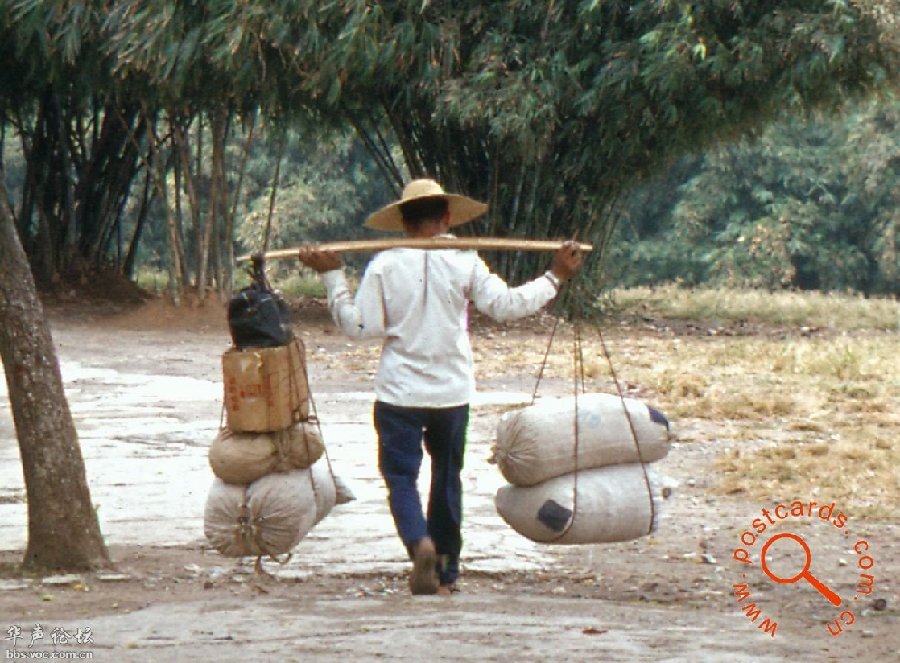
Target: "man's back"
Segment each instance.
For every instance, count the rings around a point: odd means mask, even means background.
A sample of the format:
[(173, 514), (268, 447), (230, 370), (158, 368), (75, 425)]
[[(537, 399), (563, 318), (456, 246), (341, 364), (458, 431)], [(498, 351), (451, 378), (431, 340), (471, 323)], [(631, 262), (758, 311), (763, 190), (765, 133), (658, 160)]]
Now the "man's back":
[(376, 380), (376, 391), (380, 400), (399, 405), (411, 404), (444, 407), (467, 403), (474, 387), (471, 350), (467, 332), (467, 304), (479, 257), (472, 251), (431, 251), (412, 249), (392, 249), (376, 256), (367, 269), (356, 299), (357, 306), (363, 314), (361, 323), (370, 330), (382, 327), (385, 340), (380, 367)]
[(467, 326), (468, 301), (472, 301), (478, 309), (499, 320), (513, 319), (534, 313), (556, 295), (556, 288), (548, 279), (540, 277), (516, 288), (509, 288), (503, 280), (493, 274), (475, 251), (405, 249), (401, 248), (380, 253), (370, 262), (353, 301), (339, 272), (326, 274), (330, 307), (335, 321), (349, 335), (355, 337), (384, 337), (384, 347), (375, 385), (377, 399), (394, 405), (426, 407), (450, 407), (469, 402), (474, 392), (474, 371)]

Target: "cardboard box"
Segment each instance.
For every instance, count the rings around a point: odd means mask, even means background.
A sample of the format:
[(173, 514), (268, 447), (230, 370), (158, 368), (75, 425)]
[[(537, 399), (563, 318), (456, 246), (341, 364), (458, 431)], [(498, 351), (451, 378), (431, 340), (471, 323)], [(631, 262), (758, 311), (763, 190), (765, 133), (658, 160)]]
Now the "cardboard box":
[(308, 418), (309, 412), (308, 386), (305, 362), (305, 350), (299, 339), (293, 339), (288, 345), (270, 348), (256, 348), (240, 350), (233, 348), (225, 352), (222, 357), (225, 405), (228, 427), (234, 432), (267, 432), (280, 431)]

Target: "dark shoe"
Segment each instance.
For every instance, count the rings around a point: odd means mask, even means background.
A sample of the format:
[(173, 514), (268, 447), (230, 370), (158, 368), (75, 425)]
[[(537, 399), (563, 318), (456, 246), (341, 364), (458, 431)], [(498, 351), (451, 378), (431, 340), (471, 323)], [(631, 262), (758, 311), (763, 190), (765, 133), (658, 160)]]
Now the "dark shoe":
[(413, 546), (413, 568), (409, 582), (412, 595), (432, 595), (437, 593), (439, 588), (439, 579), (437, 571), (437, 554), (433, 541), (426, 536)]

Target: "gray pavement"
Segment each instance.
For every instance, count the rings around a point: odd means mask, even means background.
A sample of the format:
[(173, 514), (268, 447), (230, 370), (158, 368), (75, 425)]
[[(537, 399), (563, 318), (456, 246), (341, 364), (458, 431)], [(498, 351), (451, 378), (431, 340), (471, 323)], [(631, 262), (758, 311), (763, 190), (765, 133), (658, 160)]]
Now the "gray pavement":
[[(768, 639), (746, 624), (736, 605), (708, 610), (572, 598), (518, 595), (515, 591), (453, 596), (452, 600), (396, 594), (379, 595), (305, 594), (299, 581), (296, 599), (258, 597), (254, 600), (163, 602), (123, 614), (99, 614), (85, 621), (93, 631), (92, 658), (111, 661), (250, 660), (513, 660), (706, 661), (873, 660), (864, 655), (875, 639), (853, 633), (852, 659), (825, 641), (790, 638)], [(110, 545), (195, 546), (203, 545), (203, 510), (212, 475), (205, 456), (220, 423), (222, 399), (218, 360), (226, 340), (216, 335), (173, 348), (165, 334), (117, 331), (117, 343), (126, 348), (144, 348), (132, 357), (109, 352), (104, 339), (92, 338), (88, 329), (65, 325), (54, 329), (68, 397), (79, 432), (89, 483), (103, 533)], [(357, 391), (341, 385), (317, 382), (316, 403), (332, 465), (355, 493), (358, 500), (338, 507), (301, 542), (288, 565), (271, 569), (285, 580), (332, 574), (398, 573), (408, 566), (394, 531), (376, 467), (374, 434), (370, 421), (370, 378), (364, 376)], [(487, 460), (499, 407), (528, 400), (530, 394), (506, 391), (480, 393), (474, 404), (465, 472), (465, 568), (466, 572), (545, 571), (580, 562), (593, 566), (594, 547), (586, 547), (577, 555), (529, 542), (510, 529), (495, 512), (492, 498), (504, 479)], [(0, 383), (0, 550), (23, 550), (26, 536), (26, 513), (20, 461), (4, 386)], [(718, 567), (694, 567), (710, 572), (692, 585), (720, 595), (729, 587)], [(694, 540), (672, 538), (680, 556), (694, 555)], [(0, 616), (0, 639), (13, 624), (9, 616)], [(676, 500), (670, 505), (675, 518), (687, 507)], [(660, 464), (664, 473), (673, 468), (669, 458)], [(53, 649), (43, 643), (36, 649), (50, 654)], [(630, 550), (623, 544), (609, 554)], [(309, 360), (316, 371), (315, 349)], [(223, 568), (235, 563), (221, 557)], [(427, 467), (420, 480), (427, 485)]]
[[(71, 408), (76, 421), (91, 492), (107, 544), (195, 545), (203, 542), (203, 508), (213, 476), (207, 461), (208, 448), (216, 434), (221, 416), (222, 390), (220, 382), (181, 376), (134, 373), (88, 366), (62, 358), (61, 367)], [(383, 484), (377, 473), (374, 433), (368, 417), (373, 396), (365, 392), (320, 392), (315, 399), (329, 456), (336, 474), (344, 478), (358, 499), (337, 508), (300, 545), (292, 562), (278, 572), (292, 576), (328, 567), (333, 572), (399, 571), (406, 566), (385, 501)], [(470, 436), (466, 475), (466, 520), (472, 533), (466, 539), (467, 568), (494, 571), (540, 567), (550, 559), (536, 545), (516, 534), (494, 513), (492, 497), (503, 481), (495, 467), (487, 463), (490, 443), (489, 432), (476, 422)], [(0, 390), (0, 419), (6, 419), (0, 444), (0, 495), (24, 496), (19, 456), (9, 417), (8, 399), (4, 385)], [(0, 550), (17, 550), (25, 548), (27, 525), (25, 504), (10, 499), (0, 504)], [(483, 393), (472, 404), (475, 410), (528, 398), (525, 394)], [(419, 482), (426, 493), (429, 478), (426, 464)]]

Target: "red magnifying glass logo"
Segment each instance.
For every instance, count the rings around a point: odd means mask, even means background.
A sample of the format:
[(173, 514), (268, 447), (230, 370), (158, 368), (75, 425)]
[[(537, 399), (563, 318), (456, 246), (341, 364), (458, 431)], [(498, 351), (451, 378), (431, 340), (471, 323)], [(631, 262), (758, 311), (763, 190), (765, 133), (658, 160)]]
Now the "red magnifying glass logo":
[[(810, 573), (811, 561), (811, 551), (808, 545), (801, 536), (788, 532), (784, 532), (772, 536), (763, 546), (761, 552), (761, 565), (764, 572), (770, 579), (779, 584), (794, 584), (803, 578), (824, 597), (835, 606), (841, 606), (841, 598), (832, 590)], [(793, 576), (787, 577), (778, 576), (769, 568), (766, 558), (767, 551), (774, 542), (786, 538), (795, 541), (801, 546), (805, 556), (805, 562), (800, 572)]]

